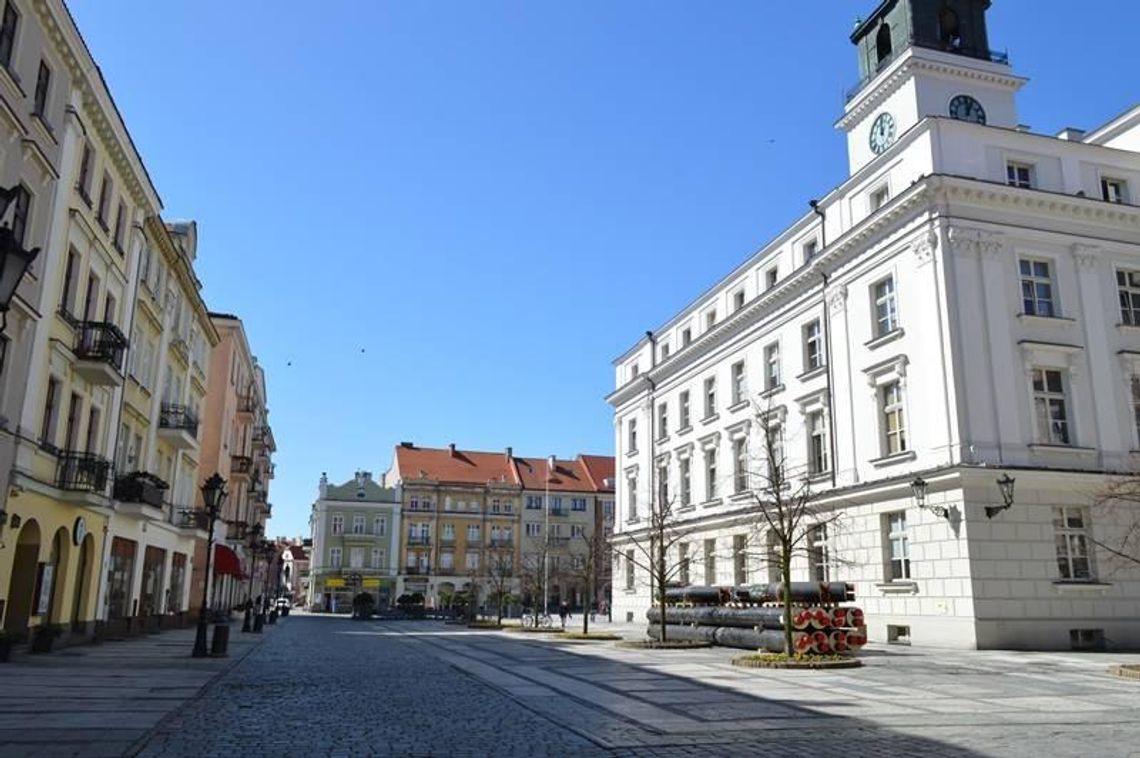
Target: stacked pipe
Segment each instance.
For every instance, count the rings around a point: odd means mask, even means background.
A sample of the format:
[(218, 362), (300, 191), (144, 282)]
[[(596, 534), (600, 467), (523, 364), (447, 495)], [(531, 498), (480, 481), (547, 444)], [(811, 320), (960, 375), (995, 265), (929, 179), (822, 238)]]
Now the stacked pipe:
[(693, 586), (667, 589), (664, 613), (656, 606), (647, 611), (650, 638), (661, 639), (663, 630), (668, 639), (711, 642), (717, 645), (792, 654), (853, 652), (867, 643), (863, 610), (838, 604), (855, 600), (854, 585), (844, 582), (792, 582), (787, 586), (791, 602), (792, 651), (785, 651), (785, 615), (783, 585), (779, 583), (734, 587)]

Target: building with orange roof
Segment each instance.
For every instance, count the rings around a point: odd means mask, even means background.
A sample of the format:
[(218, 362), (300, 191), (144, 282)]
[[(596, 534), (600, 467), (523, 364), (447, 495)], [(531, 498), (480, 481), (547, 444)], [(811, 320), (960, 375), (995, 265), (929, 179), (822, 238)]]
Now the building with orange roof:
[[(552, 469), (545, 458), (517, 457), (509, 446), (502, 452), (464, 451), (452, 444), (445, 448), (424, 448), (405, 441), (396, 447), (390, 471), (385, 476), (385, 486), (396, 486), (401, 490), (404, 533), (401, 552), (399, 594), (422, 593), (428, 607), (446, 606), (455, 594), (476, 585), (481, 588), (480, 601), (489, 605), (487, 586), (492, 574), (509, 573), (511, 594), (526, 595), (524, 602), (540, 601), (540, 593), (526, 577), (536, 578), (540, 555), (550, 555), (548, 599), (555, 606), (564, 600), (575, 609), (585, 604), (585, 592), (576, 570), (589, 536), (605, 521), (606, 503), (613, 522), (613, 457), (580, 455), (575, 460), (556, 460)], [(601, 598), (602, 583), (599, 577), (594, 595)], [(608, 571), (608, 558), (597, 562)]]

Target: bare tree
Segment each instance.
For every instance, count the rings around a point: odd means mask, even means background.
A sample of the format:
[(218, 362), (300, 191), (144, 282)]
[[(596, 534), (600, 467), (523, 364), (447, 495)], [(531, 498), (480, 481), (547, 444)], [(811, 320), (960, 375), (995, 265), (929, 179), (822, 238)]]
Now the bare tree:
[(504, 613), (504, 608), (511, 590), (515, 573), (515, 568), (513, 558), (513, 551), (510, 547), (504, 548), (492, 547), (488, 553), (486, 574), (489, 590), (489, 597), (494, 599), (497, 606), (497, 622), (501, 625)]
[(519, 576), (523, 595), (530, 598), (530, 604), (534, 609), (534, 626), (538, 628), (540, 615), (547, 613), (547, 608), (538, 609), (546, 592), (549, 569), (546, 564), (549, 554), (549, 547), (544, 538), (532, 537), (527, 539), (527, 545), (529, 549), (524, 549), (519, 568)]
[(746, 476), (748, 480), (736, 482), (737, 488), (747, 492), (756, 516), (750, 541), (764, 548), (752, 556), (769, 565), (775, 563), (779, 573), (784, 615), (784, 639), (786, 652), (792, 655), (792, 599), (789, 589), (793, 556), (811, 554), (810, 536), (814, 529), (836, 523), (840, 511), (833, 506), (824, 507), (811, 488), (811, 475), (830, 469), (825, 458), (830, 454), (825, 448), (813, 452), (818, 458), (802, 466), (790, 467), (786, 459), (783, 426), (769, 408), (756, 410), (755, 415), (763, 459), (756, 465), (751, 465), (751, 451), (734, 461), (734, 476)]
[(649, 574), (653, 604), (661, 613), (661, 640), (665, 642), (667, 634), (665, 622), (666, 590), (687, 564), (687, 560), (680, 558), (679, 551), (673, 548), (693, 532), (693, 528), (684, 526), (677, 512), (678, 499), (670, 496), (667, 481), (658, 482), (656, 495), (649, 500), (646, 516), (646, 526), (643, 531), (629, 532), (627, 536), (634, 549), (626, 551), (626, 560)]
[(583, 531), (576, 537), (574, 537), (570, 548), (570, 565), (565, 572), (568, 576), (585, 587), (585, 601), (583, 611), (583, 633), (589, 634), (589, 615), (595, 601), (596, 581), (602, 562), (608, 560), (608, 542), (603, 530), (599, 528), (588, 534)]
[(1100, 530), (1100, 540), (1089, 529), (1086, 533), (1089, 542), (1109, 553), (1117, 563), (1140, 565), (1140, 475), (1134, 474), (1111, 481), (1103, 488), (1093, 495), (1092, 500), (1094, 510), (1119, 526), (1119, 532), (1107, 532), (1114, 536), (1111, 540), (1102, 539), (1107, 530)]

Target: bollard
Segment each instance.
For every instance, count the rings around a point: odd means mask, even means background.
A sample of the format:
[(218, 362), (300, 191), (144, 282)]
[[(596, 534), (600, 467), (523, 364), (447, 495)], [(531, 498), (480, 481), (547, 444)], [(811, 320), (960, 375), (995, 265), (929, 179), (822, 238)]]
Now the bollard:
[(265, 615), (258, 613), (254, 618), (253, 633), (262, 633), (265, 619)]
[(286, 606), (281, 609), (281, 615), (282, 617), (286, 617), (288, 616), (290, 612), (290, 607)]
[(276, 609), (270, 611), (268, 618), (268, 625), (274, 625), (277, 623), (277, 619), (278, 615)]
[(214, 627), (211, 649), (211, 657), (227, 657), (227, 652), (230, 628), (228, 623), (216, 623)]

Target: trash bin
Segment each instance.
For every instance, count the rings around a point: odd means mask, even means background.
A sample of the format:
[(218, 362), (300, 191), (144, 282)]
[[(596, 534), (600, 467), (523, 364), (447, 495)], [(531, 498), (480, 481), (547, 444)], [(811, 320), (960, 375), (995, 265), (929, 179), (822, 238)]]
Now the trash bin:
[(214, 627), (211, 649), (211, 657), (226, 657), (227, 653), (230, 628), (228, 623), (216, 623)]

